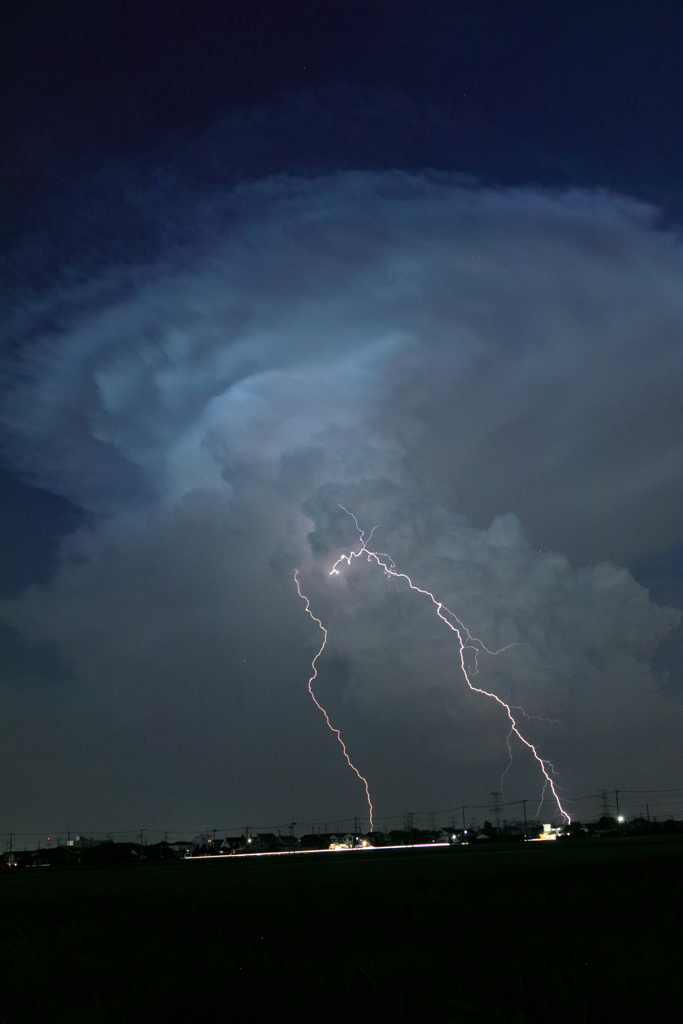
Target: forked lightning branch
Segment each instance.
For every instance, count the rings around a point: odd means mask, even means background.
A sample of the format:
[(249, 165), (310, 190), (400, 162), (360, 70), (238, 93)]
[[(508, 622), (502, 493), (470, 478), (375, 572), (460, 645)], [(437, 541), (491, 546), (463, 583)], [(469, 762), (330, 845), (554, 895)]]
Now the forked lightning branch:
[[(368, 546), (377, 527), (374, 527), (367, 539), (355, 516), (344, 507), (340, 506), (353, 519), (359, 534), (359, 548), (339, 557), (330, 571), (331, 576), (340, 575), (340, 565), (351, 567), (354, 560), (364, 556), (369, 563), (377, 565), (389, 579), (405, 581), (410, 589), (430, 600), (439, 618), (455, 634), (461, 674), (470, 690), (498, 704), (505, 712), (509, 725), (508, 739), (513, 733), (533, 756), (540, 771), (543, 782), (541, 804), (547, 790), (551, 791), (561, 817), (569, 824), (572, 819), (563, 806), (553, 778), (554, 772), (552, 764), (540, 755), (536, 747), (522, 732), (518, 721), (513, 712), (520, 710), (525, 718), (523, 710), (509, 704), (495, 693), (474, 685), (467, 667), (466, 652), (473, 651), (475, 668), (480, 651), (492, 655), (500, 654), (514, 644), (496, 651), (489, 650), (482, 641), (472, 635), (459, 618), (429, 591), (416, 585), (407, 574), (397, 571), (395, 563), (389, 555), (371, 550)], [(307, 613), (323, 633), (322, 643), (311, 663), (312, 674), (308, 681), (308, 690), (314, 702), (323, 715), (327, 725), (336, 736), (348, 765), (364, 785), (369, 814), (371, 831), (373, 827), (373, 807), (368, 782), (352, 761), (339, 731), (331, 722), (327, 711), (320, 703), (313, 689), (313, 685), (318, 676), (317, 662), (326, 647), (328, 636), (327, 629), (311, 609), (308, 597), (302, 592), (297, 569), (294, 576), (298, 594), (305, 602)]]

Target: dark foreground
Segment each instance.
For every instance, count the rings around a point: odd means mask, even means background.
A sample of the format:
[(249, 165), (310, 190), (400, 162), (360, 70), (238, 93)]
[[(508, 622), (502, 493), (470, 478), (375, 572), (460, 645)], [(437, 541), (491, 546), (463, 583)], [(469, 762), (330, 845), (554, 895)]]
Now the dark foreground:
[(507, 1022), (677, 1019), (681, 1008), (680, 930), (683, 908), (683, 843), (674, 839), (532, 844), (514, 847), (357, 852), (265, 858), (242, 858), (88, 869), (5, 870), (0, 876), (0, 1022), (142, 1022), (219, 1017), (230, 1020), (359, 1021)]

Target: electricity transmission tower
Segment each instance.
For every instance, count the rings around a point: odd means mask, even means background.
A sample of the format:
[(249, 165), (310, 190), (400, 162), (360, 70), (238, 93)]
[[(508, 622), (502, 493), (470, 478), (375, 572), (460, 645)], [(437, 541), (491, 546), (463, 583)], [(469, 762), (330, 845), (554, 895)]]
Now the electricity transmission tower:
[(502, 791), (490, 791), (491, 801), (491, 812), (496, 826), (500, 827), (500, 818)]
[(611, 817), (610, 793), (607, 789), (601, 789), (598, 793), (600, 804), (600, 816), (607, 818)]

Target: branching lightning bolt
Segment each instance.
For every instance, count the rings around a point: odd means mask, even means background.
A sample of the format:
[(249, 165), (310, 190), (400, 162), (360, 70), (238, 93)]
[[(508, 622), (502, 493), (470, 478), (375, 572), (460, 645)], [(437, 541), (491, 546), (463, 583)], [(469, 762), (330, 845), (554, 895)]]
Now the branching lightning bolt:
[[(480, 649), (490, 654), (498, 654), (514, 644), (496, 651), (490, 651), (479, 638), (473, 637), (459, 618), (430, 592), (415, 585), (407, 574), (396, 571), (395, 563), (388, 555), (370, 550), (367, 546), (373, 535), (375, 526), (366, 541), (355, 515), (340, 505), (343, 510), (352, 517), (359, 532), (360, 549), (340, 556), (333, 565), (330, 575), (339, 575), (338, 567), (343, 561), (350, 567), (353, 559), (365, 554), (369, 562), (375, 562), (389, 579), (405, 580), (411, 589), (429, 598), (435, 607), (437, 615), (457, 636), (461, 669), (468, 687), (473, 691), (491, 699), (505, 710), (510, 724), (510, 731), (508, 735), (508, 750), (512, 753), (509, 743), (512, 733), (531, 752), (541, 771), (544, 779), (541, 806), (547, 789), (551, 791), (560, 813), (568, 824), (572, 820), (562, 804), (553, 779), (554, 769), (550, 762), (540, 756), (534, 744), (523, 735), (512, 710), (519, 710), (508, 704), (496, 694), (474, 685), (467, 668), (465, 657), (465, 650), (474, 650), (474, 675), (478, 669), (477, 654)], [(325, 630), (325, 639), (315, 661), (324, 647), (328, 635)], [(322, 624), (315, 619), (323, 630)], [(310, 615), (314, 617), (307, 607)]]
[(336, 736), (348, 764), (364, 785), (369, 813), (370, 830), (373, 831), (373, 805), (371, 799), (368, 782), (351, 760), (339, 730), (333, 726), (326, 710), (320, 703), (316, 697), (313, 688), (313, 684), (318, 676), (317, 663), (327, 643), (328, 634), (320, 619), (315, 616), (311, 610), (309, 598), (302, 593), (298, 576), (298, 570), (296, 570), (294, 576), (298, 594), (305, 602), (307, 615), (318, 625), (323, 634), (322, 644), (311, 662), (312, 674), (308, 681), (308, 691), (314, 703), (322, 713), (328, 727)]

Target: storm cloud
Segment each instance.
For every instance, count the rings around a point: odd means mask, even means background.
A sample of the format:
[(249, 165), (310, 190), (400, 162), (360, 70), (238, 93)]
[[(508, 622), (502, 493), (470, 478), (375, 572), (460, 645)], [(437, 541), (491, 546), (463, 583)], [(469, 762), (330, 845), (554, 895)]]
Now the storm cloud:
[[(459, 674), (453, 638), (427, 606), (360, 559), (338, 579), (328, 573), (337, 556), (358, 542), (347, 506), (402, 570), (433, 591), (491, 648), (520, 645), (479, 663), (481, 681), (541, 720), (527, 723), (570, 794), (600, 785), (663, 785), (680, 766), (680, 715), (651, 659), (682, 613), (656, 605), (621, 565), (649, 551), (682, 543), (683, 439), (679, 410), (683, 379), (683, 252), (678, 235), (659, 226), (655, 209), (605, 193), (486, 189), (443, 174), (349, 172), (313, 179), (278, 177), (203, 196), (195, 211), (196, 233), (154, 263), (106, 266), (95, 277), (27, 299), (6, 328), (16, 354), (5, 364), (5, 455), (29, 482), (64, 497), (87, 513), (87, 524), (64, 541), (54, 579), (2, 604), (2, 616), (27, 644), (53, 651), (63, 669), (57, 678), (8, 679), (3, 700), (12, 740), (6, 744), (46, 803), (66, 818), (77, 799), (96, 822), (174, 814), (199, 827), (211, 818), (322, 818), (363, 812), (362, 794), (305, 690), (319, 637), (293, 587), (294, 567), (329, 631), (329, 647), (320, 663), (319, 690), (372, 787), (379, 814), (482, 799), (507, 766), (506, 728), (497, 708), (468, 693)], [(510, 796), (533, 795), (538, 779), (522, 754), (505, 778)], [(32, 720), (22, 708), (28, 691), (39, 709)], [(56, 762), (35, 749), (61, 750)]]

